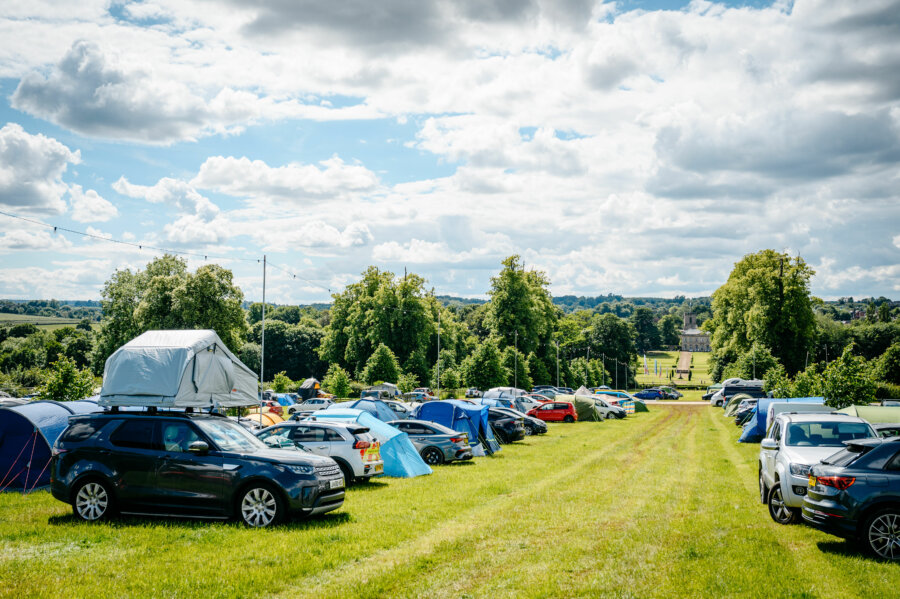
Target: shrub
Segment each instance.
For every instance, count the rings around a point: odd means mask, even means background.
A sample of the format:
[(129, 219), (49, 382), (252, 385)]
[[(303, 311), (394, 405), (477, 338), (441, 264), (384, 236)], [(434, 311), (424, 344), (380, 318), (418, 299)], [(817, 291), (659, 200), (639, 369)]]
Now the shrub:
[(92, 373), (87, 370), (79, 370), (73, 359), (66, 357), (61, 357), (50, 366), (46, 381), (40, 391), (42, 399), (61, 401), (71, 401), (83, 399), (91, 395), (93, 390), (94, 380)]
[(322, 384), (325, 389), (339, 398), (345, 398), (350, 397), (351, 389), (351, 382), (349, 373), (338, 365), (334, 363), (330, 365), (326, 375), (323, 379)]

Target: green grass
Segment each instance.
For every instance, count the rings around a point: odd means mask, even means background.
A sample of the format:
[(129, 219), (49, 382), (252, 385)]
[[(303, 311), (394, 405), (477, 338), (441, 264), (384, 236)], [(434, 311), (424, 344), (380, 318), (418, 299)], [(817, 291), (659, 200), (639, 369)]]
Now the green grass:
[(344, 508), (322, 518), (258, 532), (230, 523), (129, 519), (91, 525), (75, 522), (68, 508), (42, 491), (26, 496), (0, 494), (0, 597), (221, 597), (254, 596), (315, 597), (894, 597), (900, 581), (900, 567), (871, 559), (841, 540), (800, 525), (786, 527), (774, 524), (756, 498), (756, 445), (736, 445), (737, 429), (710, 407), (666, 404), (624, 421), (551, 426), (548, 435), (505, 447), (498, 457), (436, 468), (435, 475), (413, 479), (389, 479), (350, 489)]
[[(708, 369), (709, 353), (701, 352), (694, 352), (691, 368), (691, 381), (687, 380), (686, 376), (682, 379), (674, 378), (670, 381), (668, 377), (670, 371), (676, 369), (680, 351), (653, 351), (646, 354), (649, 373), (645, 375), (643, 371), (643, 356), (638, 356), (638, 362), (636, 380), (639, 385), (650, 386), (660, 385), (679, 386), (707, 386), (712, 384)], [(659, 362), (660, 374), (654, 374), (654, 361)]]
[[(68, 326), (74, 327), (81, 322), (82, 319), (74, 319), (58, 317), (52, 317), (17, 314), (0, 313), (0, 326), (15, 324), (26, 322), (34, 324), (38, 328), (46, 330), (53, 330)], [(99, 323), (92, 323), (92, 329), (99, 329)]]

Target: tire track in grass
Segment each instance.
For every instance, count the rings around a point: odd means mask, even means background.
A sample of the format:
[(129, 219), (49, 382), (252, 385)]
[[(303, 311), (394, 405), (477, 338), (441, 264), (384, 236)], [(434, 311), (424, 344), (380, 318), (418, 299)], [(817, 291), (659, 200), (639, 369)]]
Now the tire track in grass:
[[(647, 420), (621, 437), (561, 469), (526, 486), (517, 488), (501, 499), (473, 508), (419, 536), (360, 559), (297, 581), (295, 587), (283, 590), (282, 595), (297, 596), (314, 589), (309, 596), (322, 597), (332, 593), (341, 597), (349, 591), (335, 591), (333, 587), (346, 587), (352, 590), (360, 590), (370, 577), (384, 576), (392, 571), (401, 570), (415, 560), (434, 552), (439, 545), (457, 541), (467, 536), (471, 537), (493, 519), (514, 512), (513, 506), (521, 504), (525, 499), (533, 498), (568, 480), (577, 479), (579, 472), (584, 470), (588, 465), (599, 462), (623, 447), (633, 445), (637, 447), (647, 443), (646, 429), (654, 424), (660, 426), (671, 420), (670, 416), (662, 415)], [(611, 426), (611, 423), (601, 423), (600, 427)]]
[[(317, 588), (316, 596), (342, 596), (354, 590), (363, 596), (387, 596), (402, 595), (432, 597), (465, 592), (471, 585), (486, 582), (490, 585), (496, 583), (492, 575), (501, 563), (521, 563), (523, 555), (517, 555), (517, 559), (504, 560), (503, 555), (522, 553), (521, 543), (503, 538), (512, 527), (524, 526), (521, 521), (536, 514), (527, 510), (521, 515), (507, 504), (568, 506), (569, 502), (557, 500), (557, 496), (566, 496), (582, 491), (585, 485), (557, 484), (569, 479), (585, 479), (593, 471), (599, 470), (605, 474), (609, 452), (620, 462), (625, 461), (624, 469), (615, 471), (620, 484), (628, 473), (636, 477), (644, 453), (653, 448), (652, 438), (667, 430), (675, 422), (671, 413), (656, 419), (655, 435), (646, 433), (650, 423), (603, 450), (597, 450), (553, 476), (483, 511), (478, 519), (469, 518), (463, 530), (454, 530), (451, 534), (422, 540), (426, 545), (414, 550), (407, 559), (392, 563), (375, 571), (366, 580), (368, 586), (364, 589), (348, 584), (347, 588), (340, 589), (347, 581), (335, 581), (331, 589)], [(466, 583), (459, 582), (437, 589), (430, 588), (427, 581), (424, 589), (413, 584), (423, 575), (423, 571), (427, 571), (427, 580), (435, 584), (444, 584), (446, 578), (459, 581), (459, 572), (466, 571)], [(565, 522), (553, 529), (553, 538), (572, 532)], [(627, 461), (626, 453), (615, 451), (630, 444), (634, 449), (628, 453), (639, 453), (638, 458)], [(447, 567), (451, 568), (448, 577), (440, 577)], [(475, 561), (467, 570), (460, 562), (468, 564)], [(532, 499), (536, 494), (542, 494), (539, 501)], [(507, 515), (518, 515), (512, 522)], [(417, 593), (408, 595), (411, 588), (415, 588)], [(547, 524), (538, 518), (538, 525)], [(495, 519), (492, 512), (500, 512)]]

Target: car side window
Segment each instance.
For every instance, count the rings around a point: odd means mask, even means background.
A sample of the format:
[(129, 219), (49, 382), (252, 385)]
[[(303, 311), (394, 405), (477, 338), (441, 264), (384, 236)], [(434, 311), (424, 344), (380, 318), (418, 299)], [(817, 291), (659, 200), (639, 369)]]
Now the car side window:
[(886, 465), (884, 470), (900, 471), (900, 451), (898, 451), (890, 461)]
[(187, 452), (190, 444), (201, 439), (200, 437), (190, 424), (186, 422), (164, 422), (162, 425), (162, 438), (165, 451), (178, 452)]
[(320, 442), (325, 441), (325, 429), (314, 427), (296, 427), (298, 428), (294, 431), (293, 440), (301, 442)]
[(159, 449), (159, 443), (156, 436), (157, 430), (156, 421), (151, 419), (134, 419), (125, 421), (110, 435), (110, 442), (119, 447), (123, 447), (152, 450), (153, 449)]
[(324, 429), (325, 436), (323, 440), (330, 442), (340, 442), (345, 440), (340, 433), (334, 430), (330, 429)]
[(773, 435), (773, 439), (777, 442), (780, 442), (781, 436), (781, 428), (782, 428), (780, 423), (776, 423), (774, 427)]

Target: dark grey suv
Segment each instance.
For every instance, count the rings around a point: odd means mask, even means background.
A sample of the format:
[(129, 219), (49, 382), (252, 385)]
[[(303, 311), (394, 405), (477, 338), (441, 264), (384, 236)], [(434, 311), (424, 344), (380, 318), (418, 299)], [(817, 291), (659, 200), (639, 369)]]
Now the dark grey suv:
[(283, 522), (288, 516), (321, 514), (338, 508), (343, 504), (345, 482), (339, 466), (331, 459), (302, 452), (270, 449), (239, 424), (219, 415), (170, 412), (106, 412), (74, 416), (54, 447), (51, 465), (51, 492), (58, 500), (71, 504), (76, 517), (90, 521), (103, 519), (118, 513), (224, 519), (236, 517), (249, 526), (263, 527)]

